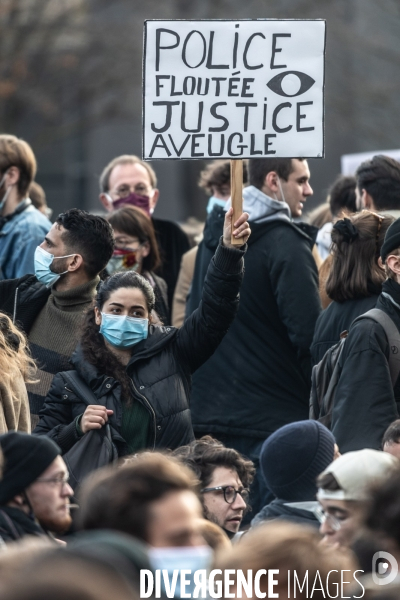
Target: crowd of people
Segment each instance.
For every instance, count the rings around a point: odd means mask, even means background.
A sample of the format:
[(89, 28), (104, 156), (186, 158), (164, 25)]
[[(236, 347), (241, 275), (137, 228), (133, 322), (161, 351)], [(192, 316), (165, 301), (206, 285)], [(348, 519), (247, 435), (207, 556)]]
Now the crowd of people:
[[(75, 207), (53, 217), (43, 190), (35, 180), (37, 167), (32, 147), (13, 135), (0, 135), (0, 597), (6, 600), (140, 598), (141, 570), (165, 569), (172, 578), (174, 569), (267, 570), (278, 569), (282, 576), (277, 585), (283, 597), (288, 597), (293, 570), (299, 578), (327, 578), (356, 598), (361, 585), (367, 595), (378, 598), (380, 590), (372, 576), (382, 576), (376, 552), (400, 559), (400, 163), (381, 154), (361, 164), (354, 177), (339, 176), (329, 189), (327, 202), (317, 215), (302, 221), (305, 203), (312, 194), (310, 168), (304, 158), (257, 158), (244, 162), (243, 214), (234, 222), (230, 198), (230, 161), (212, 161), (200, 175), (199, 184), (209, 196), (202, 239), (193, 248), (180, 225), (152, 216), (160, 195), (153, 167), (130, 154), (112, 159), (100, 175), (99, 214), (91, 214)], [(385, 597), (398, 596), (398, 583), (393, 575)], [(270, 590), (267, 574), (259, 580), (260, 590)], [(326, 598), (325, 591), (314, 586), (312, 598)], [(305, 585), (293, 597), (310, 598)], [(174, 597), (186, 597), (177, 583)], [(344, 584), (341, 571), (350, 573)], [(165, 580), (161, 592), (169, 595)]]

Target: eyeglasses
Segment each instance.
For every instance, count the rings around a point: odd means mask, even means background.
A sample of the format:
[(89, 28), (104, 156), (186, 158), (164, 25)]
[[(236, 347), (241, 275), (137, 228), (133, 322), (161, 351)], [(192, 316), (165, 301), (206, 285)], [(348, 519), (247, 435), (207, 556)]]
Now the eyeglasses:
[(139, 195), (147, 195), (151, 194), (151, 188), (143, 184), (138, 184), (132, 188), (128, 186), (122, 186), (115, 191), (116, 195), (120, 198), (125, 198), (127, 197), (133, 192)]
[(218, 486), (216, 487), (204, 488), (199, 492), (206, 493), (214, 491), (222, 491), (224, 496), (224, 500), (229, 504), (233, 504), (236, 500), (237, 494), (240, 494), (243, 500), (247, 503), (249, 496), (249, 490), (245, 488), (241, 490), (237, 490), (232, 486)]
[(49, 485), (54, 488), (58, 486), (62, 489), (64, 486), (68, 484), (69, 479), (69, 475), (68, 474), (66, 475), (60, 475), (56, 477), (52, 478), (40, 478), (35, 481), (37, 482), (50, 484)]
[(337, 518), (326, 512), (325, 512), (321, 506), (319, 506), (313, 510), (314, 514), (321, 525), (327, 522), (330, 527), (335, 531), (339, 531), (341, 528), (341, 522)]

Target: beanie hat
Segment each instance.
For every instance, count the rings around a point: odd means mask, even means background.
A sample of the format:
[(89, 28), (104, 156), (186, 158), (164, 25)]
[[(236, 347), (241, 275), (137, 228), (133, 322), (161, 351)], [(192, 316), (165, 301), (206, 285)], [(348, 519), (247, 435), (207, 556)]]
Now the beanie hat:
[(371, 449), (363, 449), (361, 450), (348, 452), (341, 456), (325, 469), (321, 476), (329, 474), (333, 476), (340, 487), (340, 490), (334, 490), (318, 489), (318, 499), (347, 500), (359, 500), (364, 501), (369, 499), (369, 488), (373, 485), (381, 482), (387, 477), (389, 472), (400, 463), (397, 458), (385, 452)]
[(12, 431), (0, 436), (0, 445), (3, 455), (4, 461), (3, 476), (0, 482), (0, 505), (3, 505), (10, 501), (16, 495), (22, 492), (31, 484), (47, 469), (57, 456), (61, 454), (60, 448), (49, 438), (45, 436), (36, 436), (14, 431)]
[(277, 498), (290, 502), (296, 502), (314, 500), (317, 492), (316, 479), (325, 468), (333, 461), (335, 440), (332, 434), (327, 428), (317, 421), (310, 420), (292, 423), (284, 426), (272, 434), (263, 444), (260, 456), (261, 468), (267, 485)]
[(385, 263), (387, 256), (394, 250), (400, 247), (400, 217), (390, 225), (385, 235), (384, 242), (381, 248), (381, 258), (383, 263)]

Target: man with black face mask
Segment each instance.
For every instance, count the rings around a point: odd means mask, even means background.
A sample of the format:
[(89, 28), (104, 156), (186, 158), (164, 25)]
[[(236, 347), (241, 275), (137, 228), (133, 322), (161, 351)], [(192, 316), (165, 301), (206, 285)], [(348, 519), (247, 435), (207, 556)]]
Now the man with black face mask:
[(50, 221), (34, 207), (28, 195), (30, 185), (36, 175), (36, 161), (31, 147), (24, 141), (12, 135), (2, 134), (0, 140), (0, 279), (8, 279), (22, 276), (33, 271), (33, 256), (36, 246), (41, 242), (51, 226)]
[(182, 255), (190, 249), (190, 245), (186, 235), (178, 225), (170, 221), (158, 219), (152, 216), (159, 197), (156, 175), (149, 163), (140, 160), (136, 155), (122, 155), (112, 160), (104, 169), (100, 177), (100, 201), (109, 213), (127, 204), (135, 206), (143, 210), (152, 220), (162, 261), (162, 267), (156, 272), (166, 281), (168, 288), (168, 302), (171, 309), (174, 291), (179, 273)]
[(112, 229), (106, 220), (77, 209), (72, 209), (59, 216), (44, 239), (34, 252), (34, 267), (35, 275), (26, 275), (22, 278), (0, 281), (0, 310), (7, 313), (27, 335), (32, 356), (37, 362), (40, 368), (37, 375), (39, 382), (28, 384), (32, 429), (37, 425), (39, 412), (56, 373), (70, 368), (69, 359), (75, 349), (81, 330), (83, 316), (95, 296), (97, 286), (100, 280), (99, 274), (106, 266), (113, 252), (114, 240)]

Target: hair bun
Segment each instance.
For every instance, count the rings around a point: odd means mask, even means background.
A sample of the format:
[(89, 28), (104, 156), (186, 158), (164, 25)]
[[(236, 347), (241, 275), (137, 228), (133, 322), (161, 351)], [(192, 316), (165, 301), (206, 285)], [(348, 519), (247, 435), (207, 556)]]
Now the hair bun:
[(341, 234), (346, 242), (352, 242), (359, 236), (359, 232), (351, 221), (351, 220), (347, 218), (342, 218), (344, 219), (339, 220), (334, 224), (333, 228)]

